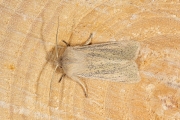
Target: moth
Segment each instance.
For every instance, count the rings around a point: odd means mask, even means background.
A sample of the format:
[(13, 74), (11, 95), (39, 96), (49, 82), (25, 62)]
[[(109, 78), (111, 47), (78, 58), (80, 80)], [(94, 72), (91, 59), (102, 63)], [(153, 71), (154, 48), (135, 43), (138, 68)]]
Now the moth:
[(67, 46), (64, 52), (60, 57), (58, 54), (57, 38), (56, 41), (56, 65), (55, 72), (57, 68), (61, 68), (63, 71), (63, 73), (60, 79), (61, 80), (66, 74), (66, 76), (80, 84), (84, 91), (86, 97), (88, 96), (87, 92), (87, 88), (85, 84), (81, 81), (81, 78), (86, 78), (104, 80), (115, 82), (125, 82), (132, 83), (140, 81), (139, 70), (138, 72), (138, 67), (135, 61), (137, 59), (140, 47), (140, 46), (139, 42), (131, 40), (126, 40), (118, 41), (103, 43), (95, 44), (91, 45), (92, 37), (92, 33), (89, 38), (84, 45), (80, 46), (70, 46), (67, 42), (63, 41)]

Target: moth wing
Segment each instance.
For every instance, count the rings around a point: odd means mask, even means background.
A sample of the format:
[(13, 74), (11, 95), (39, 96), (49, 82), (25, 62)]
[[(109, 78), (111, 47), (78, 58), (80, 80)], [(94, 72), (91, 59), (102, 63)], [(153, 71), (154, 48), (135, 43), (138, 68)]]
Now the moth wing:
[(84, 72), (80, 74), (79, 75), (79, 76), (87, 78), (91, 78), (104, 80), (111, 81), (120, 82), (118, 81), (125, 82), (136, 82), (140, 80), (137, 64), (133, 61), (122, 61), (118, 63), (110, 63), (110, 61), (107, 65), (107, 63), (103, 64), (104, 63), (98, 64), (96, 64), (96, 66), (90, 68), (84, 69)]
[(130, 40), (125, 40), (121, 41), (111, 42), (96, 44), (84, 46), (77, 46), (72, 48), (76, 51), (81, 51), (85, 54), (87, 54), (87, 57), (97, 59), (103, 59), (120, 60), (135, 60), (137, 57), (137, 55), (139, 52), (140, 45), (139, 42)]
[[(97, 44), (92, 45), (84, 46), (73, 47), (74, 51), (76, 51), (77, 54), (81, 53), (84, 57), (79, 60), (76, 57), (77, 61), (81, 61), (82, 62), (78, 64), (78, 68), (79, 68), (76, 73), (77, 76), (87, 78), (93, 78), (97, 79), (113, 81), (130, 82), (135, 82), (140, 80), (137, 63), (136, 65), (135, 60), (136, 59), (139, 51), (139, 47), (140, 47), (139, 43), (135, 41), (121, 41), (117, 42), (112, 42)], [(83, 61), (81, 60), (84, 59)]]

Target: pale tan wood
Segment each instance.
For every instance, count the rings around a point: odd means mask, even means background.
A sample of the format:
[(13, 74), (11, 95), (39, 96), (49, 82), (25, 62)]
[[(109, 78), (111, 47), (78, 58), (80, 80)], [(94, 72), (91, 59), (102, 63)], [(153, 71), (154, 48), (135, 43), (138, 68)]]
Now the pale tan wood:
[[(180, 15), (180, 6), (179, 2), (174, 1), (126, 0), (115, 0), (107, 1), (97, 0), (95, 1), (91, 0), (87, 1), (79, 0), (61, 0), (46, 1), (48, 0), (22, 1), (5, 0), (0, 2), (0, 68), (0, 120), (10, 119), (21, 120), (39, 119), (48, 120), (48, 119), (57, 120), (61, 119), (64, 120), (76, 119), (81, 120), (85, 119), (92, 120), (149, 120), (167, 120), (180, 119), (180, 55), (180, 23), (179, 19)], [(60, 19), (59, 24), (59, 44), (64, 45), (61, 40), (65, 40), (72, 45), (80, 45), (86, 41), (90, 33), (94, 33), (92, 43), (96, 43), (131, 39), (141, 42), (141, 50), (137, 61), (141, 77), (141, 82), (130, 84), (120, 82), (116, 83), (98, 80), (88, 79), (84, 80), (88, 87), (89, 97), (86, 99), (81, 88), (77, 83), (65, 77), (60, 84), (58, 81), (61, 75), (60, 71), (56, 73), (52, 81), (52, 87), (50, 90), (50, 82), (54, 68), (51, 62), (46, 64), (48, 56), (55, 45), (56, 32), (58, 19), (58, 15)]]

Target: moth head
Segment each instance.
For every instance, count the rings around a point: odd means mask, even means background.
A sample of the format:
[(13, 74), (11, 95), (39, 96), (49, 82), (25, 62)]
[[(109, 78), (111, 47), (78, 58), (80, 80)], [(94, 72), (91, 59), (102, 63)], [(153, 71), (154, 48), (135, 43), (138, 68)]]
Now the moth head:
[(47, 61), (51, 63), (52, 67), (55, 68), (60, 72), (63, 70), (61, 70), (62, 66), (62, 55), (64, 51), (64, 47), (58, 46), (58, 48), (56, 51), (56, 47), (53, 47), (47, 55), (46, 58)]

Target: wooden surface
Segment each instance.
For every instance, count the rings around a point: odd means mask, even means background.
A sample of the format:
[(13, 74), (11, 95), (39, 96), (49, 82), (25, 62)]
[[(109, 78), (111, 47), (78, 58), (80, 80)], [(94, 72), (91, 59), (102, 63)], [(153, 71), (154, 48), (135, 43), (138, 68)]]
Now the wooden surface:
[[(175, 0), (170, 1), (154, 0), (87, 0), (54, 0), (50, 1), (46, 0), (27, 0), (23, 1), (17, 0), (0, 0), (0, 68), (0, 120), (6, 120), (10, 119), (19, 120), (32, 120), (36, 119), (41, 120), (70, 120), (74, 119), (81, 120), (169, 120), (176, 120), (180, 119), (180, 11), (180, 3)], [(60, 22), (58, 38), (60, 45), (64, 45), (61, 40), (65, 40), (72, 45), (80, 45), (85, 42), (91, 33), (95, 33), (91, 44), (103, 42), (125, 40), (135, 40), (141, 42), (141, 47), (139, 56), (137, 60), (141, 77), (140, 83), (116, 83), (98, 80), (88, 79), (83, 79), (88, 87), (89, 97), (86, 99), (81, 88), (76, 82), (64, 77), (61, 83), (57, 83), (61, 75), (60, 72), (56, 72), (50, 88), (50, 84), (54, 68), (51, 62), (46, 63), (55, 44), (58, 20), (59, 15)]]

